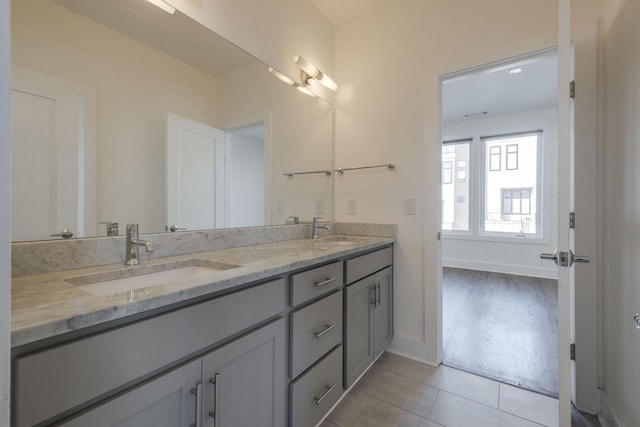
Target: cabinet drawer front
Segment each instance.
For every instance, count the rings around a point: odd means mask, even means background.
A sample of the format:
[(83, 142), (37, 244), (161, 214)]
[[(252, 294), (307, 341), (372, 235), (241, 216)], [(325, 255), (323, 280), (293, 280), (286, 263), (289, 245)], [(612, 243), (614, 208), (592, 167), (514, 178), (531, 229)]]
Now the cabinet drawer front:
[(392, 264), (393, 260), (393, 249), (389, 247), (374, 252), (351, 259), (346, 261), (346, 283), (349, 284), (378, 271)]
[(338, 288), (342, 286), (343, 282), (343, 262), (336, 262), (331, 264), (319, 267), (303, 272), (296, 274), (292, 276), (292, 289), (291, 293), (292, 297), (292, 301), (291, 305), (294, 306)]
[(316, 425), (321, 418), (328, 412), (341, 396), (343, 392), (341, 385), (342, 369), (342, 346), (339, 346), (317, 365), (290, 386), (291, 401), (291, 426), (295, 427), (310, 426)]
[(292, 348), (291, 379), (296, 377), (326, 353), (342, 341), (343, 321), (342, 315), (343, 293), (341, 290), (309, 306), (295, 312), (291, 314), (292, 332)]
[(283, 311), (286, 304), (286, 288), (284, 278), (151, 318), (43, 351), (16, 358), (14, 362), (14, 425), (18, 427), (33, 425), (159, 369)]

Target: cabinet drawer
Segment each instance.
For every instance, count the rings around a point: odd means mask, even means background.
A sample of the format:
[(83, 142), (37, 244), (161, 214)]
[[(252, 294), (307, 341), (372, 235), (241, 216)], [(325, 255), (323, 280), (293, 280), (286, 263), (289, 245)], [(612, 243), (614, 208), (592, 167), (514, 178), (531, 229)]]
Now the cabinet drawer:
[(291, 427), (314, 426), (328, 412), (341, 396), (343, 391), (341, 386), (342, 368), (342, 346), (339, 346), (317, 365), (298, 380), (291, 384), (290, 388), (291, 400)]
[(295, 312), (291, 314), (292, 346), (291, 379), (296, 377), (326, 353), (342, 341), (343, 321), (343, 292), (340, 290), (309, 306)]
[(351, 259), (346, 261), (346, 283), (349, 284), (378, 271), (392, 264), (393, 260), (393, 249), (389, 247), (374, 252)]
[(291, 305), (294, 306), (338, 288), (342, 286), (343, 282), (343, 262), (334, 262), (334, 263), (319, 267), (296, 274), (292, 275)]
[(14, 360), (14, 425), (18, 427), (33, 425), (157, 370), (283, 311), (286, 305), (286, 288), (284, 278), (214, 299), (39, 352), (19, 357)]

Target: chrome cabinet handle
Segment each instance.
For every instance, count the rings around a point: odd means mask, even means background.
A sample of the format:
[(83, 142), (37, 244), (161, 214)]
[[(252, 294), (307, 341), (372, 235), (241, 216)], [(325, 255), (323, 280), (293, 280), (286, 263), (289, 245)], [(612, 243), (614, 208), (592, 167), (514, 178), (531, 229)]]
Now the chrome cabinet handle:
[(336, 385), (337, 384), (333, 384), (329, 386), (325, 386), (325, 392), (319, 397), (314, 397), (315, 403), (317, 405), (319, 405), (334, 389)]
[[(202, 427), (202, 397), (201, 399), (202, 391), (202, 386), (201, 382), (198, 382), (195, 387), (191, 389), (191, 393), (195, 395), (196, 401), (196, 418), (195, 427)], [(191, 425), (194, 426), (194, 424)]]
[(336, 281), (338, 279), (334, 277), (335, 278), (329, 278), (325, 280), (318, 282), (314, 282), (314, 285), (317, 287), (321, 287)]
[(332, 324), (325, 325), (325, 329), (319, 332), (314, 332), (315, 337), (318, 338), (322, 337), (324, 335), (334, 328), (336, 325), (336, 323), (332, 323)]
[(380, 306), (381, 304), (381, 287), (380, 283), (377, 283), (376, 288), (376, 306)]
[(213, 378), (209, 378), (209, 382), (214, 385), (214, 393), (213, 410), (209, 411), (208, 415), (214, 419), (213, 425), (214, 427), (218, 426), (219, 412), (219, 401), (220, 397), (219, 388), (219, 381), (220, 373), (216, 373)]
[(376, 306), (377, 302), (377, 294), (376, 285), (374, 284), (370, 286), (370, 304)]
[(69, 238), (73, 237), (74, 233), (73, 231), (68, 229), (64, 229), (58, 234), (53, 234), (49, 236), (54, 237), (61, 237), (65, 239), (69, 239)]

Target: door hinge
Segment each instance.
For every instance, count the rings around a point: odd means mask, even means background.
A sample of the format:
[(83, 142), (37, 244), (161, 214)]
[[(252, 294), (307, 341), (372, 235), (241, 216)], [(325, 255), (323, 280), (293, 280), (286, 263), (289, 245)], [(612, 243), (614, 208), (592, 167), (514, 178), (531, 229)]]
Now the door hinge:
[(576, 87), (575, 80), (572, 80), (570, 83), (570, 97), (571, 99), (575, 99), (576, 91)]
[(570, 229), (575, 229), (575, 212), (571, 212), (569, 215), (569, 225)]
[(571, 343), (570, 346), (570, 360), (576, 361), (576, 348), (575, 343)]

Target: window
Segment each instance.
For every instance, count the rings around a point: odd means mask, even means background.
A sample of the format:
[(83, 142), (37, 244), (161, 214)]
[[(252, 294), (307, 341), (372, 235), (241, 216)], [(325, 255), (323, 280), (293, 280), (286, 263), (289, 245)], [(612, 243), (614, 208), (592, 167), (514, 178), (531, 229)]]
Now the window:
[(453, 166), (453, 162), (451, 161), (443, 161), (442, 183), (445, 184), (452, 184), (452, 178), (453, 174), (452, 170)]
[(506, 146), (506, 170), (518, 170), (518, 144), (510, 144)]
[(529, 189), (502, 189), (502, 212), (503, 216), (518, 215), (531, 215), (531, 197), (532, 189), (528, 188)]
[(476, 236), (508, 237), (519, 236), (541, 237), (540, 184), (542, 180), (541, 171), (542, 131), (444, 142), (442, 149), (442, 228), (445, 232), (462, 232)]
[[(469, 181), (467, 177), (470, 162), (471, 144), (471, 140), (445, 142), (442, 147), (442, 163), (443, 167), (442, 188), (443, 229), (451, 231), (464, 232), (469, 231)], [(454, 172), (456, 178), (454, 183)]]
[(489, 147), (490, 152), (489, 157), (489, 171), (501, 171), (501, 145), (496, 145)]

